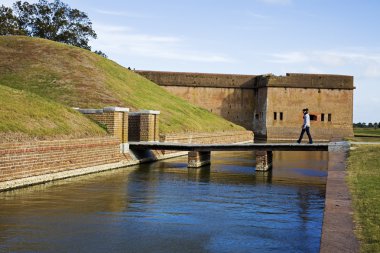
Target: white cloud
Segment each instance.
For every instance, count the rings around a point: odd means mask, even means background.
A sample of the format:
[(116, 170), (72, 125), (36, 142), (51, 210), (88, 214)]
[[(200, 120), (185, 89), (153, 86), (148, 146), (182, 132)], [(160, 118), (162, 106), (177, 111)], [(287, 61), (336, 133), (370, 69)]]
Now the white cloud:
[(1, 5), (7, 6), (8, 7), (12, 7), (13, 3), (15, 3), (15, 1), (13, 0), (2, 0), (0, 4)]
[(347, 51), (338, 51), (331, 50), (327, 51), (313, 51), (307, 52), (297, 51), (281, 53), (270, 54), (267, 62), (285, 65), (289, 65), (307, 72), (310, 69), (328, 70), (328, 72), (338, 72), (343, 70), (354, 73), (358, 76), (367, 77), (380, 77), (380, 53), (376, 52), (370, 52), (365, 50)]
[(380, 64), (373, 64), (368, 66), (367, 66), (364, 72), (364, 75), (371, 78), (380, 78)]
[(134, 18), (152, 18), (151, 16), (143, 15), (145, 14), (131, 12), (121, 11), (117, 11), (105, 10), (95, 9), (95, 13), (96, 12), (100, 14), (108, 15), (113, 16), (118, 16)]
[(271, 57), (268, 61), (267, 59), (268, 62), (286, 64), (303, 63), (309, 61), (310, 61), (310, 59), (308, 55), (302, 52), (286, 52), (288, 53), (283, 53), (271, 54), (270, 57)]
[[(3, 5), (7, 7), (12, 7), (13, 5), (17, 0), (1, 0), (0, 5)], [(37, 0), (28, 0), (28, 3), (33, 4), (33, 3), (37, 3), (39, 1)]]
[(112, 58), (114, 57), (119, 57), (122, 55), (126, 58), (131, 55), (149, 58), (157, 58), (169, 60), (184, 61), (217, 63), (228, 62), (233, 62), (233, 60), (223, 55), (204, 52), (200, 50), (190, 49), (186, 48), (186, 40), (183, 38), (172, 36), (162, 36), (139, 33), (131, 28), (130, 27), (98, 25), (94, 24), (94, 28), (97, 32), (98, 36), (97, 40), (92, 41), (93, 49), (102, 50)]

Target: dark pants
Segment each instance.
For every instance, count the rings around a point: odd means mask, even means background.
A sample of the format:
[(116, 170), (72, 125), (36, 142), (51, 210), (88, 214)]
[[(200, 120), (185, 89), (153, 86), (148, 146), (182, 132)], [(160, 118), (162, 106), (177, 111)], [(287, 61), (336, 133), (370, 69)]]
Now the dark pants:
[(297, 142), (300, 143), (302, 140), (303, 136), (305, 132), (305, 130), (307, 134), (309, 139), (309, 143), (312, 143), (313, 142), (312, 139), (310, 132), (310, 127), (305, 127), (307, 128), (302, 128), (302, 130), (299, 138)]

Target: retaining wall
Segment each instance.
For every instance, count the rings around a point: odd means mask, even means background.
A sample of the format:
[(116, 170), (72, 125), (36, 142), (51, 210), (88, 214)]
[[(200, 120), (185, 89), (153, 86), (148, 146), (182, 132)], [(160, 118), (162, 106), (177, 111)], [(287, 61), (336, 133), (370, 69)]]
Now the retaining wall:
[[(35, 141), (20, 143), (2, 143), (0, 146), (0, 184), (4, 182), (31, 177), (90, 167), (95, 166), (120, 162), (129, 162), (133, 160), (130, 154), (120, 154), (119, 139), (113, 137), (101, 137), (97, 138), (76, 139), (66, 140), (40, 141)], [(5, 185), (0, 185), (0, 191)]]

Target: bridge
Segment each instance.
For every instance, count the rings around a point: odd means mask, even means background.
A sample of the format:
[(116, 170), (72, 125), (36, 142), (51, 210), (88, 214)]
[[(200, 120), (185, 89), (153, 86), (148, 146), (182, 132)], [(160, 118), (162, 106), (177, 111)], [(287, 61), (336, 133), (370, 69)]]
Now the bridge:
[(272, 168), (272, 163), (273, 151), (327, 151), (331, 148), (339, 144), (334, 142), (328, 143), (303, 144), (291, 143), (255, 143), (233, 144), (202, 144), (180, 143), (156, 142), (129, 142), (129, 148), (132, 150), (162, 150), (185, 151), (189, 151), (188, 156), (188, 167), (193, 168), (197, 168), (211, 163), (211, 151), (256, 151), (256, 171), (266, 171)]

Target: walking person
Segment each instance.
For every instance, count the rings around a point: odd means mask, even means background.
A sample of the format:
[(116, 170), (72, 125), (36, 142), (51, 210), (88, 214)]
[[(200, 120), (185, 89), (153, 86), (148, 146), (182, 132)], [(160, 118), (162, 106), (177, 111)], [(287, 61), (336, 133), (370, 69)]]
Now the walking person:
[(304, 108), (306, 109), (303, 109), (303, 114), (304, 114), (303, 118), (303, 122), (302, 129), (300, 136), (297, 142), (297, 143), (301, 143), (303, 136), (305, 132), (305, 130), (307, 134), (309, 139), (309, 144), (311, 144), (313, 143), (312, 138), (310, 132), (310, 115), (308, 113), (308, 108)]

